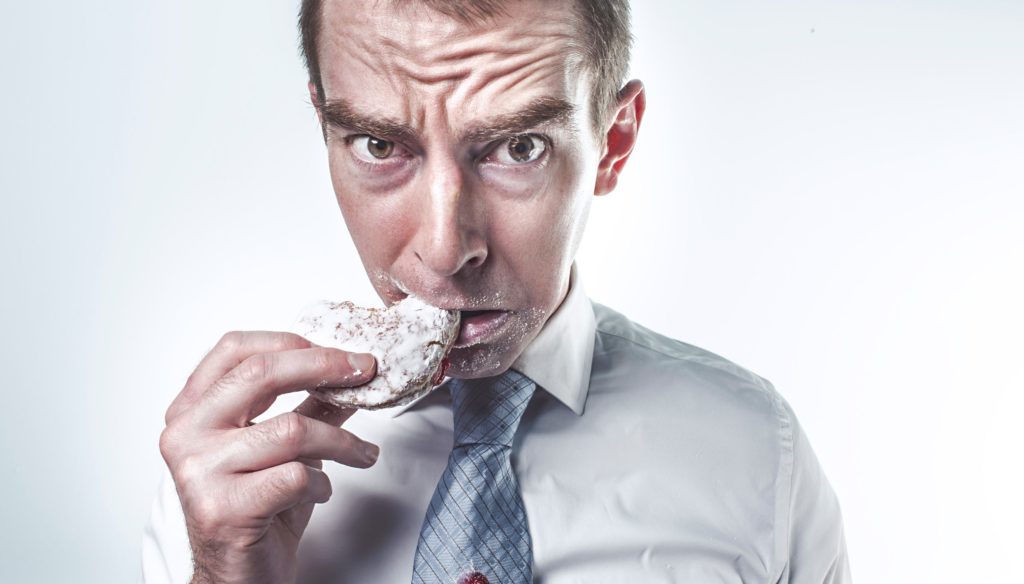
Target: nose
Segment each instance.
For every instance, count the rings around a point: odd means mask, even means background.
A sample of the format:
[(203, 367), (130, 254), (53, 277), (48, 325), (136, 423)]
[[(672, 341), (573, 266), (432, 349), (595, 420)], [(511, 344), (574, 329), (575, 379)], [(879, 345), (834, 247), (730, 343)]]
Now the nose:
[(423, 204), (413, 251), (422, 265), (435, 275), (441, 277), (451, 277), (468, 268), (474, 268), (483, 264), (488, 254), (482, 205), (472, 195), (467, 188), (464, 172), (456, 160), (438, 157), (428, 163), (424, 176), (427, 181), (426, 196), (421, 198)]

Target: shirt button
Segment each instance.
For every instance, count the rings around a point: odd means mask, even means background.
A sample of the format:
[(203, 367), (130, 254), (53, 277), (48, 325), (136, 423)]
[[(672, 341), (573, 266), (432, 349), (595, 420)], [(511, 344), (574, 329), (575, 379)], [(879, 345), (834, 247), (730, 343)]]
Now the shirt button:
[(489, 581), (485, 575), (477, 571), (467, 572), (459, 577), (457, 584), (490, 584)]

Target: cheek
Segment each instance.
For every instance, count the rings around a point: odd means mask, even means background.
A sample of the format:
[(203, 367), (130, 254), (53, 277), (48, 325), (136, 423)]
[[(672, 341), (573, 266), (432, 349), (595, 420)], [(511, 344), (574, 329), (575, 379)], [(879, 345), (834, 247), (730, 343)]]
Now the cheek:
[(589, 199), (580, 189), (581, 179), (578, 169), (570, 164), (566, 164), (550, 173), (541, 192), (527, 200), (518, 201), (513, 205), (502, 210), (502, 215), (507, 218), (499, 223), (500, 229), (493, 234), (502, 240), (505, 255), (521, 279), (541, 284), (554, 284), (558, 276), (570, 265), (584, 227)]
[(590, 199), (580, 186), (584, 183), (580, 161), (574, 157), (566, 160), (552, 175), (548, 186), (550, 193), (544, 214), (546, 219), (545, 232), (547, 236), (547, 243), (553, 253), (558, 254), (564, 261), (564, 256), (571, 255), (579, 235), (582, 231), (587, 205)]
[(388, 266), (391, 259), (397, 254), (403, 240), (403, 235), (410, 227), (408, 218), (403, 212), (403, 207), (396, 198), (382, 196), (369, 192), (331, 160), (331, 178), (337, 201), (350, 235), (366, 268)]

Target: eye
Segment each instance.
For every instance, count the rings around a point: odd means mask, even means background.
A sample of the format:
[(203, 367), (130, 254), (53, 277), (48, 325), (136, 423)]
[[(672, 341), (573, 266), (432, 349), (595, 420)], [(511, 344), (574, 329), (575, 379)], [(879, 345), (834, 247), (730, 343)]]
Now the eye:
[(356, 157), (368, 163), (373, 163), (390, 158), (395, 150), (395, 143), (367, 135), (362, 135), (351, 138), (350, 143), (353, 152)]
[(535, 134), (523, 134), (512, 137), (495, 149), (493, 154), (499, 163), (509, 165), (523, 165), (539, 160), (548, 147), (543, 137)]

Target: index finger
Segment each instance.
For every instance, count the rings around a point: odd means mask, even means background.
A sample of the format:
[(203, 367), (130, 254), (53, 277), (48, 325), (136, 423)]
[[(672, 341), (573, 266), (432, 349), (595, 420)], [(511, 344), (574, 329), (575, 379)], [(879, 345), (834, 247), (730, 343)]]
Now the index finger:
[(210, 387), (185, 415), (188, 423), (203, 427), (245, 427), (250, 420), (267, 409), (279, 395), (316, 387), (354, 387), (370, 381), (376, 372), (375, 361), (370, 354), (352, 353), (333, 348), (314, 347), (310, 348), (251, 355)]
[(294, 333), (266, 331), (232, 331), (223, 335), (218, 342), (204, 357), (189, 377), (184, 387), (167, 410), (165, 420), (168, 424), (183, 411), (191, 407), (210, 386), (253, 354), (310, 348), (317, 345)]

